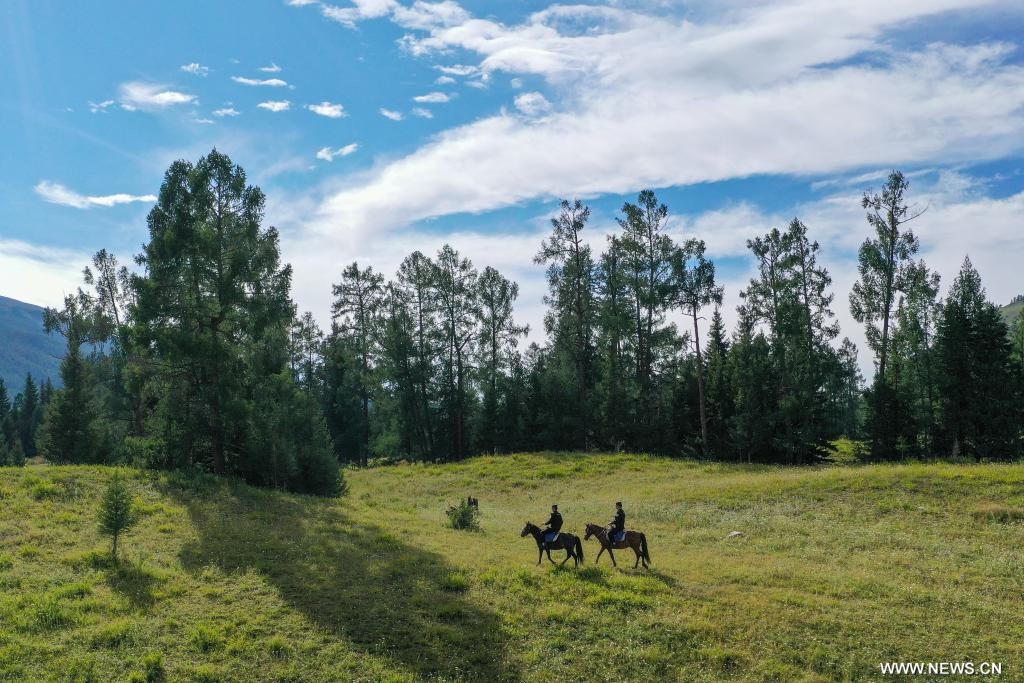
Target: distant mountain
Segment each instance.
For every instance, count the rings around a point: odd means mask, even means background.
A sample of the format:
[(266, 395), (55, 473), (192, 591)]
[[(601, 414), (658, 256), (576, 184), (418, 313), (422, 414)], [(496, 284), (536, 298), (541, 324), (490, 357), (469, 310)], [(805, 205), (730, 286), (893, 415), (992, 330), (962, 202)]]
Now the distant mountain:
[(1024, 295), (1018, 295), (1012, 300), (1010, 304), (1003, 306), (1000, 310), (1004, 319), (1008, 325), (1012, 324), (1018, 317), (1022, 309), (1024, 309)]
[(20, 391), (24, 384), (25, 375), (29, 372), (38, 380), (49, 377), (54, 384), (59, 384), (59, 363), (64, 354), (64, 340), (58, 335), (47, 335), (43, 328), (41, 307), (0, 296), (0, 376), (6, 384), (11, 398)]

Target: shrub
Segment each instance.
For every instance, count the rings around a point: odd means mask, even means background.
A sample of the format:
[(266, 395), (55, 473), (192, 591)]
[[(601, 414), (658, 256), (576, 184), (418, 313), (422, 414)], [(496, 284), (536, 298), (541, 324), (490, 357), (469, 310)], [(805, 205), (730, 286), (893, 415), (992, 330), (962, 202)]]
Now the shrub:
[(449, 507), (446, 512), (448, 519), (448, 524), (452, 529), (477, 531), (480, 529), (479, 522), (479, 512), (478, 508), (469, 504), (469, 502), (464, 500), (457, 505)]
[(153, 469), (159, 469), (167, 466), (166, 445), (163, 439), (156, 437), (125, 436), (118, 450), (118, 461), (140, 468)]
[(112, 547), (111, 556), (116, 563), (118, 542), (119, 536), (133, 526), (136, 520), (130, 493), (121, 475), (115, 474), (110, 480), (100, 504), (99, 513), (99, 527), (101, 532), (112, 537)]

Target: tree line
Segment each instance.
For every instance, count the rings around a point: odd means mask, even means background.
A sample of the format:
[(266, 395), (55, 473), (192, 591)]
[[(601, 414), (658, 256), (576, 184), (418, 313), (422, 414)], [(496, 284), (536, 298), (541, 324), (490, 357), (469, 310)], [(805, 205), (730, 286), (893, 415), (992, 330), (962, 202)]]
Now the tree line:
[(877, 373), (866, 387), (853, 343), (839, 337), (831, 279), (807, 226), (798, 219), (747, 241), (756, 273), (741, 293), (736, 327), (727, 331), (720, 308), (724, 294), (702, 240), (677, 242), (668, 234), (668, 208), (648, 189), (622, 207), (617, 230), (596, 254), (586, 232), (591, 210), (581, 201), (562, 201), (534, 260), (547, 268), (545, 342), (522, 346), (528, 330), (513, 317), (519, 286), (488, 265), (481, 269), (448, 244), (433, 255), (409, 253), (390, 280), (367, 265), (349, 264), (334, 285), (330, 328), (322, 330), (310, 313), (299, 314), (290, 297), (291, 268), (280, 262), (277, 231), (262, 227), (264, 196), (228, 158), (215, 150), (195, 164), (179, 161), (171, 165), (148, 221), (149, 237), (132, 272), (104, 250), (96, 254), (81, 289), (44, 315), (45, 328), (67, 338), (61, 386), (33, 414), (38, 433), (31, 450), (23, 440), (26, 408), (0, 408), (5, 441), (59, 462), (127, 461), (151, 467), (199, 467), (243, 477), (256, 484), (329, 495), (344, 489), (337, 463), (367, 464), (375, 459), (456, 460), (476, 454), (537, 450), (628, 450), (749, 462), (802, 464), (821, 460), (839, 436), (863, 441), (864, 458), (949, 457), (1007, 459), (1021, 456), (1024, 383), (1024, 315), (1009, 331), (967, 259), (943, 302), (939, 300), (939, 277), (916, 257), (919, 245), (908, 224), (921, 214), (908, 203), (906, 178), (894, 171), (880, 191), (863, 195), (869, 233), (859, 252), (859, 278), (848, 301), (855, 319), (864, 324)]

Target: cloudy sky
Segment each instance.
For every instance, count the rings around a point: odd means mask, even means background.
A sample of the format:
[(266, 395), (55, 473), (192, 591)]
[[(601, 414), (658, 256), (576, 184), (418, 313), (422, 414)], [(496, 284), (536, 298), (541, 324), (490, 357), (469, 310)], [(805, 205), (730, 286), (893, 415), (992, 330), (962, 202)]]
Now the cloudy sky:
[(849, 317), (847, 301), (858, 245), (868, 234), (858, 197), (880, 184), (891, 167), (912, 177), (911, 200), (928, 210), (915, 224), (924, 257), (949, 282), (967, 253), (979, 268), (992, 299), (1003, 304), (1024, 288), (1024, 7), (1019, 2), (970, 0), (715, 0), (608, 0), (603, 3), (549, 5), (541, 1), (301, 0), (67, 3), (56, 0), (7, 0), (0, 5), (0, 131), (0, 294), (44, 305), (75, 287), (90, 253), (104, 246), (128, 261), (146, 239), (145, 217), (171, 160), (195, 159), (215, 147), (233, 157), (268, 194), (268, 221), (281, 230), (285, 258), (295, 266), (294, 299), (326, 322), (332, 282), (353, 259), (392, 273), (403, 255), (417, 249), (431, 254), (447, 240), (479, 266), (492, 265), (522, 284), (518, 314), (540, 340), (544, 272), (530, 262), (560, 197), (582, 197), (592, 205), (591, 240), (600, 248), (623, 202), (649, 186), (670, 206), (674, 235), (704, 238), (726, 286), (728, 316), (751, 269), (744, 242), (798, 215), (821, 244), (836, 283), (836, 311), (844, 332), (862, 346), (863, 335)]

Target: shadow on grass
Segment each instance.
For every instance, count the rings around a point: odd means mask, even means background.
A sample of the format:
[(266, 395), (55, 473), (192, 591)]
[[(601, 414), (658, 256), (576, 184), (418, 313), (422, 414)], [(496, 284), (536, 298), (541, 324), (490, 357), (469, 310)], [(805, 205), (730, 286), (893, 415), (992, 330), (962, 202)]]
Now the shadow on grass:
[(107, 573), (107, 582), (111, 590), (127, 599), (136, 609), (147, 609), (153, 605), (155, 601), (153, 589), (158, 579), (142, 567), (122, 561), (117, 563), (109, 562)]
[(225, 572), (256, 570), (278, 589), (282, 598), (323, 629), (347, 639), (357, 649), (392, 661), (422, 677), (437, 676), (459, 680), (515, 681), (520, 676), (504, 664), (505, 643), (498, 617), (464, 598), (465, 585), (451, 579), (456, 570), (439, 555), (405, 544), (379, 527), (357, 524), (344, 515), (334, 501), (255, 490), (241, 485), (224, 485), (207, 492), (192, 492), (171, 485), (166, 492), (185, 505), (201, 536), (181, 551), (182, 565), (195, 573), (212, 564)]

